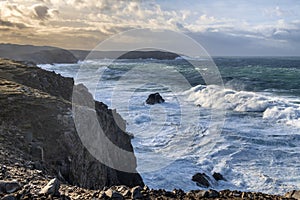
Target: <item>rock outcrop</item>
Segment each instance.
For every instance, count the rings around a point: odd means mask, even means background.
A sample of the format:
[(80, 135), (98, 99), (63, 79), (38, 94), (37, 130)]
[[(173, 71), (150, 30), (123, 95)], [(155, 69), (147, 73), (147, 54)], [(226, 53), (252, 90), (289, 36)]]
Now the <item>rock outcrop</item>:
[(214, 172), (212, 176), (213, 176), (213, 178), (217, 181), (222, 181), (220, 180), (225, 181), (226, 181), (226, 180), (221, 173)]
[(165, 102), (165, 101), (159, 93), (152, 93), (154, 94), (150, 94), (147, 99), (146, 102), (148, 104), (152, 105)]
[(209, 187), (210, 185), (209, 181), (209, 177), (204, 173), (196, 173), (194, 176), (193, 174), (192, 181), (196, 182), (197, 185), (201, 187)]
[[(47, 174), (59, 178), (62, 182), (87, 188), (94, 189), (120, 184), (129, 186), (144, 185), (140, 176), (136, 171), (136, 160), (133, 153), (133, 148), (131, 144), (131, 137), (118, 126), (114, 120), (113, 111), (107, 108), (107, 106), (99, 102), (94, 102), (91, 95), (85, 95), (85, 98), (90, 97), (89, 101), (94, 103), (92, 106), (97, 115), (98, 121), (104, 129), (104, 133), (110, 141), (120, 148), (132, 153), (130, 158), (126, 164), (130, 167), (132, 173), (119, 171), (103, 164), (93, 156), (82, 143), (77, 133), (73, 118), (71, 98), (73, 90), (73, 80), (70, 78), (65, 78), (52, 72), (45, 71), (35, 66), (28, 66), (21, 63), (4, 59), (0, 59), (0, 136), (1, 150), (5, 155), (0, 154), (0, 161), (8, 161), (0, 164), (9, 165), (16, 162), (26, 164), (29, 168), (41, 170)], [(108, 149), (102, 149), (102, 155), (108, 159), (115, 160), (123, 156), (117, 153), (112, 154)], [(89, 94), (87, 89), (81, 84), (78, 90), (85, 94)], [(86, 106), (79, 105), (85, 109)]]

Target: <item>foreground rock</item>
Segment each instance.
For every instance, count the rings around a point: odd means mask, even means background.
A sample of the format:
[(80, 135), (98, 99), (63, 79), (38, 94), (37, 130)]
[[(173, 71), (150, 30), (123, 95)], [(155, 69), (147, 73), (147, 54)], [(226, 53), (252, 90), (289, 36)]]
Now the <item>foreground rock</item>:
[(20, 188), (20, 184), (16, 181), (0, 181), (0, 193), (12, 193), (19, 190)]
[(285, 197), (289, 198), (293, 198), (299, 200), (300, 200), (300, 191), (292, 190), (294, 191), (291, 191), (285, 194)]
[[(14, 163), (9, 166), (6, 166), (6, 175), (1, 178), (6, 182), (10, 179), (15, 179), (20, 184), (20, 188), (14, 192), (9, 194), (0, 192), (0, 199), (29, 199), (58, 199), (65, 200), (76, 199), (80, 200), (93, 199), (150, 199), (200, 199), (259, 199), (289, 200), (294, 198), (276, 195), (272, 195), (256, 192), (247, 192), (224, 190), (220, 191), (212, 190), (196, 190), (185, 192), (179, 189), (175, 189), (172, 191), (168, 191), (161, 189), (156, 190), (150, 189), (146, 186), (142, 187), (139, 186), (135, 187), (130, 187), (123, 185), (119, 185), (92, 190), (68, 184), (62, 183), (59, 188), (59, 195), (57, 196), (53, 195), (53, 193), (41, 193), (40, 191), (50, 182), (56, 182), (52, 181), (54, 177), (42, 171), (30, 168), (26, 162)], [(296, 195), (296, 192), (292, 193)]]
[(48, 184), (43, 188), (41, 190), (39, 193), (41, 194), (45, 194), (47, 195), (49, 194), (54, 196), (58, 196), (60, 195), (59, 191), (60, 187), (60, 182), (57, 178), (53, 178), (55, 179), (50, 180)]
[(165, 102), (165, 101), (159, 93), (152, 93), (154, 94), (150, 94), (147, 99), (146, 102), (148, 104), (153, 105), (158, 103), (162, 103)]
[[(47, 174), (57, 178), (66, 183), (92, 189), (96, 189), (119, 184), (130, 186), (143, 185), (143, 182), (140, 176), (136, 171), (136, 160), (133, 153), (133, 148), (131, 144), (131, 136), (117, 125), (114, 115), (117, 115), (120, 122), (124, 129), (125, 123), (117, 113), (115, 113), (105, 105), (99, 102), (95, 102), (86, 88), (82, 85), (75, 87), (75, 91), (82, 96), (82, 102), (77, 99), (78, 106), (83, 110), (92, 110), (96, 117), (96, 121), (103, 129), (105, 135), (114, 145), (131, 153), (123, 164), (132, 173), (122, 172), (105, 165), (91, 155), (82, 143), (76, 130), (73, 118), (71, 101), (73, 90), (73, 80), (69, 78), (64, 78), (52, 72), (45, 71), (35, 66), (27, 66), (23, 64), (8, 60), (0, 60), (0, 145), (1, 149), (0, 161), (2, 165), (9, 166), (14, 163), (18, 163), (26, 168), (41, 170)], [(101, 155), (103, 159), (110, 160), (112, 166), (116, 166), (124, 156), (121, 152), (114, 152), (104, 146), (101, 146)], [(83, 133), (87, 135), (91, 134), (88, 128)], [(91, 105), (84, 105), (87, 101)]]

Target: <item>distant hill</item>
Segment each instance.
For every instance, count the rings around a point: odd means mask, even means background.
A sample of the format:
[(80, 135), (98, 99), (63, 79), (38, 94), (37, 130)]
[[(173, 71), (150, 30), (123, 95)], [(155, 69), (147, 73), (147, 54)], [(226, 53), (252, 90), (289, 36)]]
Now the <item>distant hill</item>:
[(0, 57), (20, 61), (32, 62), (37, 64), (56, 63), (76, 63), (78, 60), (72, 53), (67, 50), (55, 47), (45, 46), (22, 45), (12, 44), (0, 44)]
[(180, 56), (177, 54), (168, 52), (158, 51), (132, 51), (128, 52), (116, 51), (92, 51), (92, 54), (91, 51), (81, 50), (69, 50), (76, 58), (80, 60), (84, 60), (88, 55), (90, 60), (91, 59), (102, 59), (106, 58), (111, 59), (111, 58), (116, 59), (148, 59), (152, 58), (153, 59), (166, 60), (170, 60), (174, 59)]
[(42, 64), (65, 63), (75, 63), (79, 60), (84, 60), (89, 54), (89, 59), (102, 59), (106, 58), (115, 59), (149, 59), (170, 60), (174, 59), (180, 55), (168, 52), (158, 51), (132, 51), (128, 52), (116, 51), (94, 51), (82, 50), (68, 50), (60, 48), (48, 46), (19, 45), (15, 44), (0, 44), (0, 58), (5, 58), (20, 61), (32, 62), (36, 64)]

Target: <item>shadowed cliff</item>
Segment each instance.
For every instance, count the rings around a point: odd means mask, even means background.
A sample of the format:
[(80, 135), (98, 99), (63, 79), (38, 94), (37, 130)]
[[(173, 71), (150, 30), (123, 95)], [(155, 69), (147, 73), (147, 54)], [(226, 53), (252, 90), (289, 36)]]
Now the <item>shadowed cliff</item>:
[[(74, 123), (71, 100), (73, 91), (73, 79), (69, 78), (65, 78), (57, 74), (43, 70), (35, 66), (28, 66), (21, 63), (4, 59), (0, 59), (0, 137), (1, 147), (8, 153), (6, 158), (0, 158), (0, 160), (6, 160), (10, 157), (11, 162), (29, 163), (34, 168), (44, 171), (51, 175), (58, 177), (61, 181), (86, 188), (95, 189), (113, 185), (125, 185), (129, 186), (144, 185), (140, 176), (136, 171), (136, 159), (133, 153), (133, 148), (131, 144), (131, 136), (122, 130), (116, 123), (114, 119), (114, 112), (108, 108), (105, 104), (94, 101), (88, 91), (83, 85), (75, 86), (75, 91), (83, 94), (84, 102), (94, 102), (89, 105), (73, 105), (85, 110), (92, 110), (96, 115), (97, 122), (103, 127), (104, 133), (111, 142), (120, 148), (126, 150), (131, 155), (127, 160), (126, 166), (130, 167), (130, 171), (135, 173), (122, 172), (109, 167), (94, 158), (82, 143), (79, 137)], [(102, 155), (105, 159), (110, 159), (116, 165), (118, 161), (122, 159), (123, 155), (119, 153), (113, 152), (101, 145)], [(84, 134), (90, 134), (88, 129)], [(122, 125), (126, 126), (124, 120)], [(118, 114), (118, 119), (122, 119)]]

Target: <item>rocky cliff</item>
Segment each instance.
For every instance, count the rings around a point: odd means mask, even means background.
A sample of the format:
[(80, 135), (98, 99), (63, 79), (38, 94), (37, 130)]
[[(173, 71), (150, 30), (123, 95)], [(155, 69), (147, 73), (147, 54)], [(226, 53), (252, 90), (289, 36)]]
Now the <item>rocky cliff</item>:
[[(130, 171), (137, 173), (122, 172), (104, 165), (89, 152), (82, 143), (77, 133), (73, 118), (71, 98), (73, 90), (73, 79), (69, 78), (65, 78), (53, 72), (45, 71), (33, 65), (31, 66), (5, 59), (0, 59), (0, 137), (1, 151), (0, 160), (8, 162), (2, 164), (9, 165), (17, 162), (26, 167), (30, 166), (31, 168), (41, 170), (47, 174), (58, 177), (63, 182), (91, 189), (98, 189), (105, 186), (120, 185), (134, 186), (143, 184), (141, 177), (136, 171), (136, 160), (133, 153), (128, 160), (127, 166), (131, 167)], [(104, 129), (104, 133), (114, 144), (128, 152), (133, 152), (131, 141), (131, 137), (118, 126), (114, 120), (113, 111), (109, 109), (102, 103), (93, 101), (92, 95), (85, 95), (85, 101), (94, 102), (93, 107), (97, 116), (98, 121)], [(112, 160), (120, 159), (123, 156), (117, 153), (112, 153), (107, 149), (102, 149), (102, 156), (106, 157)], [(83, 85), (75, 86), (78, 91), (89, 94), (87, 90)]]

